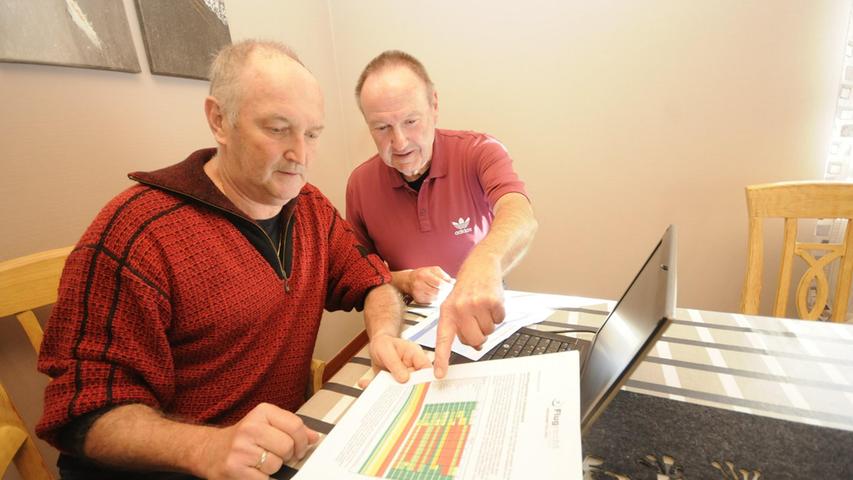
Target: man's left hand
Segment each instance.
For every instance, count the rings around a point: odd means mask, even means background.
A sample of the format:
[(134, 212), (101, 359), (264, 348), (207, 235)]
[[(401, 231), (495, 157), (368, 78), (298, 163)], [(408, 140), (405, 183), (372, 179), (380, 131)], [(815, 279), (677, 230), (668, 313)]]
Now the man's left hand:
[[(416, 343), (385, 333), (379, 333), (371, 339), (369, 346), (374, 372), (384, 369), (389, 371), (397, 382), (402, 383), (408, 381), (410, 372), (431, 366), (431, 362), (421, 347)], [(369, 380), (359, 381), (359, 387), (365, 388)]]

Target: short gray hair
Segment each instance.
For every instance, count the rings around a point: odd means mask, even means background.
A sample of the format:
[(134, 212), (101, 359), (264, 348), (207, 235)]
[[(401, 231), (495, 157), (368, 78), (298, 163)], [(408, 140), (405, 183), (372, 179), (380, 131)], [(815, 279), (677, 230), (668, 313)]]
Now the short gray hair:
[(430, 77), (422, 63), (415, 57), (405, 52), (398, 50), (389, 50), (383, 52), (369, 62), (365, 67), (358, 78), (355, 90), (356, 101), (361, 109), (361, 104), (360, 95), (364, 85), (369, 76), (373, 74), (388, 68), (402, 66), (407, 68), (411, 71), (424, 82), (426, 88), (427, 100), (431, 102), (434, 85)]
[(210, 95), (216, 98), (224, 115), (232, 126), (236, 123), (241, 98), (243, 93), (239, 80), (242, 73), (245, 68), (252, 53), (257, 52), (272, 56), (282, 55), (290, 58), (304, 66), (292, 48), (280, 42), (265, 40), (248, 39), (222, 48), (216, 55), (211, 64), (209, 72), (210, 84)]

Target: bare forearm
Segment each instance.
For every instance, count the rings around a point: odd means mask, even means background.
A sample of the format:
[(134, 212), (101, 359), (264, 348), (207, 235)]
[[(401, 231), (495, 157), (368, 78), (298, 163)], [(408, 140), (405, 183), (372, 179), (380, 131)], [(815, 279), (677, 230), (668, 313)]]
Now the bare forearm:
[(158, 412), (146, 406), (137, 404), (118, 407), (106, 413), (95, 421), (87, 435), (84, 450), (87, 456), (106, 465), (136, 470), (181, 472), (215, 480), (259, 480), (267, 478), (291, 458), (303, 458), (309, 446), (318, 440), (318, 433), (306, 428), (299, 416), (268, 403), (260, 403), (235, 424), (220, 428), (216, 427), (183, 423), (166, 418)]
[(391, 284), (386, 284), (375, 288), (369, 292), (365, 301), (364, 316), (365, 325), (368, 335), (371, 339), (380, 334), (385, 333), (395, 337), (399, 335), (401, 330), (403, 305), (398, 291)]
[(132, 469), (155, 471), (173, 471), (191, 474), (202, 477), (206, 473), (197, 469), (207, 463), (202, 460), (202, 452), (207, 439), (216, 428), (208, 426), (185, 424), (168, 419), (150, 407), (138, 403), (115, 408), (102, 416), (93, 424), (86, 437), (84, 451), (88, 457), (107, 465)]
[(488, 234), (472, 251), (462, 266), (461, 271), (465, 271), (467, 264), (498, 264), (502, 274), (506, 274), (525, 254), (533, 238), (538, 227), (530, 204), (526, 197), (518, 193), (510, 193), (500, 198), (495, 207), (495, 217)]

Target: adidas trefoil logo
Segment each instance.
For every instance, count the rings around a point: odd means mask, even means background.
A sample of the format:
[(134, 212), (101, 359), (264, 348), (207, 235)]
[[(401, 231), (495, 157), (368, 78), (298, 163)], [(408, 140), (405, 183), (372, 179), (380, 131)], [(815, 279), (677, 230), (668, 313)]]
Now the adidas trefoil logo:
[(470, 223), (470, 218), (462, 219), (461, 217), (456, 221), (451, 221), (451, 222), (456, 229), (463, 229), (467, 228)]
[(453, 235), (460, 235), (468, 233), (472, 231), (472, 228), (469, 228), (470, 221), (470, 217), (464, 219), (460, 217), (457, 221), (451, 221), (451, 223), (456, 230)]

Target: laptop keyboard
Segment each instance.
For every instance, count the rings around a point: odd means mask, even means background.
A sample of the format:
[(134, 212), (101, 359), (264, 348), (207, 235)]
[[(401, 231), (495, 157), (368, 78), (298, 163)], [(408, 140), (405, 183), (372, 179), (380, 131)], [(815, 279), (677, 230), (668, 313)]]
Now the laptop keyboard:
[(578, 344), (578, 339), (571, 337), (565, 337), (565, 340), (559, 340), (535, 336), (520, 332), (516, 332), (506, 340), (488, 356), (483, 359), (498, 359), (518, 357), (575, 350), (579, 349)]

